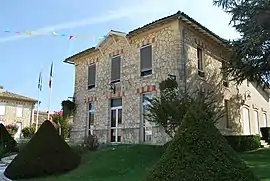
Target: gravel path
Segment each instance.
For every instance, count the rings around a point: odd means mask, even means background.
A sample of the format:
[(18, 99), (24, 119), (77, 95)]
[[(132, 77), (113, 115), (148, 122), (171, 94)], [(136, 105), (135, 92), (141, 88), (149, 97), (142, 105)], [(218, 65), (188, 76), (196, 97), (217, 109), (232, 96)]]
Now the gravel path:
[(10, 162), (11, 164), (11, 161), (18, 155), (11, 155), (13, 156), (6, 157), (1, 159), (0, 164), (0, 181), (12, 181), (6, 177), (5, 178), (4, 172), (7, 167)]

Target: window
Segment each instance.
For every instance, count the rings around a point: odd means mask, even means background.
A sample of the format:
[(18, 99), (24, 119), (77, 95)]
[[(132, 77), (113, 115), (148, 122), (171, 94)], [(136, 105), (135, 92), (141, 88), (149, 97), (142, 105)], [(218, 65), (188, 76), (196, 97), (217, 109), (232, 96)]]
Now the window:
[(223, 79), (222, 77), (223, 81), (223, 86), (228, 87), (229, 87), (228, 75), (225, 68), (226, 68), (226, 62), (224, 61), (222, 61), (222, 73)]
[(16, 116), (18, 117), (22, 117), (23, 115), (23, 107), (22, 106), (18, 106), (16, 112)]
[(6, 105), (4, 103), (0, 103), (0, 116), (4, 116), (6, 111), (6, 109), (5, 111)]
[(120, 77), (121, 61), (121, 57), (119, 56), (112, 58), (111, 65), (111, 83), (121, 82), (120, 81)]
[(116, 143), (121, 142), (122, 134), (122, 99), (120, 98), (118, 99), (112, 99), (111, 102), (111, 136), (111, 142)]
[(263, 127), (267, 127), (268, 126), (267, 123), (267, 114), (265, 113), (263, 113)]
[(150, 45), (143, 47), (140, 49), (140, 66), (141, 76), (145, 76), (153, 74), (152, 73), (152, 46)]
[(91, 134), (91, 127), (94, 123), (94, 103), (89, 103), (88, 110), (88, 134)]
[(205, 76), (203, 68), (203, 52), (201, 48), (199, 47), (197, 47), (197, 53), (198, 67), (198, 74), (200, 77), (204, 77)]
[(225, 115), (226, 123), (226, 128), (231, 128), (230, 115), (230, 113), (229, 100), (224, 100)]
[(96, 73), (96, 64), (91, 64), (93, 65), (89, 65), (88, 70), (88, 89), (91, 89), (95, 87)]
[(142, 116), (143, 132), (143, 141), (146, 142), (151, 142), (152, 140), (152, 125), (146, 120), (144, 115), (147, 114), (147, 111), (150, 105), (151, 105), (150, 101), (152, 98), (153, 94), (149, 93), (145, 93), (147, 94), (142, 94)]

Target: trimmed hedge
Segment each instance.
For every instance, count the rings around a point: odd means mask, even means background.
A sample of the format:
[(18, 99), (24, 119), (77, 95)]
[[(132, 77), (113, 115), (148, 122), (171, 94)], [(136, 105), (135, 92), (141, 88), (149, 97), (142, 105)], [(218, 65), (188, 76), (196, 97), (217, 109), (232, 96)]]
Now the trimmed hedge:
[(8, 153), (15, 152), (17, 151), (17, 144), (16, 142), (9, 133), (6, 129), (4, 125), (2, 124), (0, 124), (0, 150), (1, 154), (0, 152), (0, 157), (3, 156)]
[(55, 128), (51, 122), (47, 120), (41, 126), (38, 131), (34, 136), (27, 144), (24, 149), (21, 150), (15, 159), (11, 162), (7, 168), (4, 173), (7, 177), (13, 180), (32, 178), (50, 175), (54, 174), (58, 174), (66, 172), (75, 168), (79, 165), (80, 161), (80, 157), (59, 135)]
[(240, 159), (232, 148), (228, 144), (226, 140), (217, 129), (211, 120), (207, 120), (209, 116), (205, 114), (202, 108), (198, 105), (193, 105), (192, 109), (187, 113), (175, 136), (159, 161), (154, 166), (144, 181), (203, 181), (211, 180), (222, 181), (259, 181), (259, 180), (246, 165), (244, 161)]
[(24, 138), (32, 138), (34, 136), (35, 132), (35, 128), (33, 127), (24, 127), (26, 128), (22, 129), (22, 133)]
[(270, 127), (261, 127), (260, 130), (262, 135), (262, 139), (266, 141), (269, 141), (270, 139)]
[(231, 135), (229, 136), (224, 136), (226, 139), (228, 143), (234, 150), (238, 152), (249, 151), (257, 149), (261, 147), (260, 140), (261, 140), (260, 136), (250, 135)]

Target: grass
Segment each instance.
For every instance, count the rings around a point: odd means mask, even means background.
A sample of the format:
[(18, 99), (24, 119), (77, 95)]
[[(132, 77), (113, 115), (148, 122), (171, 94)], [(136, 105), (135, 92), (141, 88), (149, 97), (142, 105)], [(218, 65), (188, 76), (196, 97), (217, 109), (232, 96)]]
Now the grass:
[(64, 175), (56, 176), (52, 176), (47, 178), (33, 179), (31, 181), (89, 181), (135, 181), (142, 180), (146, 175), (149, 168), (159, 159), (163, 152), (163, 148), (159, 146), (133, 145), (121, 145), (123, 146), (110, 147), (99, 151), (93, 152), (88, 152), (84, 154), (81, 165), (76, 169)]
[(260, 149), (258, 150), (240, 154), (238, 155), (244, 160), (245, 160), (248, 165), (259, 178), (263, 181), (270, 181), (270, 149)]
[[(88, 152), (84, 154), (81, 165), (76, 169), (66, 174), (58, 176), (53, 176), (46, 178), (27, 180), (28, 181), (87, 181), (139, 181), (143, 179), (146, 175), (148, 171), (152, 166), (160, 157), (164, 151), (162, 147), (158, 146), (134, 145), (123, 145), (121, 146), (116, 146), (114, 151), (112, 148), (108, 148), (95, 152)], [(260, 149), (255, 151), (244, 153), (239, 153), (239, 156), (244, 159), (258, 177), (263, 181), (270, 181), (270, 149)]]

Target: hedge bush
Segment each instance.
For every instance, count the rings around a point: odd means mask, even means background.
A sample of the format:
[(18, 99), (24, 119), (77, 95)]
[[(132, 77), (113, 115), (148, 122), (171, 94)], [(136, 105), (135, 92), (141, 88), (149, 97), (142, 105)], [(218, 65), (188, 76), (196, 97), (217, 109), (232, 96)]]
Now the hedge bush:
[(229, 136), (224, 136), (226, 139), (228, 143), (234, 150), (238, 152), (249, 151), (257, 149), (261, 147), (260, 140), (261, 140), (260, 136), (250, 135), (231, 135)]
[(22, 133), (24, 138), (32, 138), (34, 136), (35, 132), (35, 128), (33, 127), (24, 127), (26, 128), (22, 129)]
[(270, 139), (270, 127), (261, 127), (260, 130), (262, 135), (262, 139), (266, 141), (269, 141)]
[(252, 172), (246, 165), (237, 155), (233, 149), (229, 146), (226, 140), (217, 129), (211, 120), (208, 120), (207, 113), (206, 116), (199, 105), (193, 105), (191, 111), (187, 112), (179, 129), (160, 160), (156, 163), (145, 180), (146, 181), (205, 181), (209, 180), (216, 181), (259, 181)]
[(13, 180), (24, 179), (63, 173), (73, 169), (79, 165), (80, 161), (80, 157), (59, 135), (55, 128), (51, 122), (47, 120), (41, 126), (38, 131), (17, 156), (11, 163), (7, 168), (4, 173), (7, 177)]
[(17, 151), (17, 144), (16, 142), (9, 133), (6, 129), (4, 125), (2, 124), (0, 124), (0, 148), (1, 154), (2, 156), (8, 153), (15, 152)]

